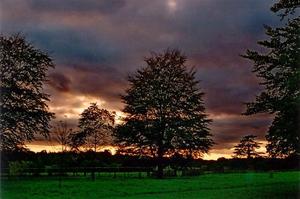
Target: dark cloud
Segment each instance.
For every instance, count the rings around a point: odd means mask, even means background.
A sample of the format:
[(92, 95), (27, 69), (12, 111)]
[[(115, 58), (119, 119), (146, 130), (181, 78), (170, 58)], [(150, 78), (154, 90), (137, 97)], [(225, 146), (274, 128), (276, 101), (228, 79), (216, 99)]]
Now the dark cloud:
[(266, 131), (272, 120), (272, 116), (263, 114), (252, 116), (245, 116), (235, 114), (237, 115), (222, 115), (214, 119), (212, 127), (212, 131), (214, 132), (215, 142), (218, 144), (213, 147), (217, 149), (228, 148), (232, 148), (240, 140), (242, 136), (252, 134), (257, 136), (259, 140), (265, 140), (265, 135)]
[(71, 82), (70, 79), (61, 73), (58, 73), (54, 72), (56, 73), (51, 73), (49, 76), (49, 85), (55, 89), (60, 92), (66, 92), (70, 91), (70, 86)]
[[(96, 96), (102, 96), (102, 100), (103, 99), (110, 102), (111, 103), (120, 104), (120, 94), (123, 93), (124, 89), (127, 84), (125, 77), (127, 77), (126, 76), (118, 74), (117, 72), (113, 73), (102, 70), (102, 72), (94, 73), (88, 72), (84, 73), (82, 72), (76, 83), (73, 88), (77, 92), (84, 94)], [(120, 108), (120, 106), (117, 107)]]
[(109, 48), (109, 44), (105, 38), (101, 38), (101, 34), (98, 38), (89, 37), (88, 33), (77, 31), (71, 28), (67, 29), (55, 30), (47, 30), (46, 32), (42, 30), (33, 30), (26, 34), (35, 39), (36, 46), (37, 45), (51, 53), (51, 54), (55, 59), (57, 64), (66, 64), (70, 66), (83, 64), (87, 65), (93, 65), (97, 64), (106, 65), (114, 63), (114, 59), (118, 59), (120, 57), (118, 52), (110, 47)]
[(107, 1), (89, 0), (85, 0), (84, 4), (81, 0), (63, 0), (65, 1), (57, 0), (51, 0), (50, 2), (46, 0), (31, 0), (30, 3), (30, 7), (35, 10), (45, 12), (75, 12), (73, 11), (80, 12), (91, 12), (93, 11), (103, 13), (110, 13), (110, 14), (117, 11), (126, 5), (124, 0), (111, 0)]

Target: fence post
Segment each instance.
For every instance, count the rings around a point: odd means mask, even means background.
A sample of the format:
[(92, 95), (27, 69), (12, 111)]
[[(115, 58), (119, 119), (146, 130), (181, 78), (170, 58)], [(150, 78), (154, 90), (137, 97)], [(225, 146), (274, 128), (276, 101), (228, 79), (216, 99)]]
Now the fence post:
[(95, 170), (96, 169), (92, 168), (92, 174), (91, 172), (92, 181), (95, 181)]
[(60, 165), (59, 170), (59, 188), (63, 187), (62, 186), (62, 169)]

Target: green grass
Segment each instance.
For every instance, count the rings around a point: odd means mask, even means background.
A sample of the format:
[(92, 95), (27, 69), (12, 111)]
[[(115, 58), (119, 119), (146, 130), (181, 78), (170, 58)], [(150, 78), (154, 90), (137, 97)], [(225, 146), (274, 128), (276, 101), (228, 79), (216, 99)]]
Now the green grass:
[(226, 198), (237, 198), (241, 199), (254, 198), (268, 198), (272, 199), (283, 198), (300, 198), (300, 172), (281, 172), (275, 173), (271, 179), (269, 173), (246, 173), (224, 174), (208, 174), (196, 177), (185, 178), (181, 177), (161, 180), (148, 178), (141, 179), (129, 177), (126, 178), (120, 177), (114, 179), (111, 177), (98, 177), (94, 183), (88, 178), (75, 178), (63, 179), (62, 186), (60, 189), (57, 178), (18, 179), (2, 180), (1, 195), (1, 199), (92, 199), (111, 198), (133, 199), (138, 198), (161, 199), (178, 198), (182, 199), (215, 198), (219, 199)]

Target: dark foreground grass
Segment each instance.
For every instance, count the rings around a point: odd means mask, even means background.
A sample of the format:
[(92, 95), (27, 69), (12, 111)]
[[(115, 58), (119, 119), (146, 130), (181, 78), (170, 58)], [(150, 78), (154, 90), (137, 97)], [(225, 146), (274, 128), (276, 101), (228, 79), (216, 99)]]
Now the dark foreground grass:
[(1, 195), (1, 199), (88, 199), (115, 198), (130, 199), (141, 198), (162, 199), (177, 198), (182, 199), (215, 198), (219, 199), (228, 198), (238, 198), (242, 199), (253, 198), (268, 198), (273, 199), (300, 198), (300, 172), (279, 172), (274, 174), (272, 179), (269, 173), (246, 173), (224, 174), (209, 174), (196, 177), (184, 178), (180, 177), (176, 178), (159, 180), (148, 178), (137, 179), (137, 178), (120, 178), (103, 177), (99, 178), (94, 182), (87, 178), (63, 179), (62, 185), (61, 189), (57, 179), (53, 178), (18, 179), (2, 180)]

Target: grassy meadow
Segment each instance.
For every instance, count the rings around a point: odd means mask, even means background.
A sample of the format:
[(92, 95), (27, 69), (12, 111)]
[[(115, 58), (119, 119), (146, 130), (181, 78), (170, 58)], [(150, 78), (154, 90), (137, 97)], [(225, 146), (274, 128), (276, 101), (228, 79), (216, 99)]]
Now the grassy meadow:
[(98, 177), (94, 182), (89, 178), (80, 177), (78, 178), (64, 178), (60, 188), (58, 178), (50, 178), (44, 177), (27, 179), (23, 178), (17, 179), (10, 179), (2, 180), (1, 189), (1, 198), (5, 199), (95, 199), (107, 198), (114, 199), (134, 199), (138, 198), (169, 199), (177, 198), (184, 199), (209, 198), (239, 198), (243, 199), (252, 198), (270, 198), (274, 199), (285, 198), (300, 198), (300, 171), (292, 172), (276, 172), (271, 175), (268, 173), (242, 173), (220, 174), (207, 174), (195, 177), (184, 177), (168, 178), (160, 180), (149, 178), (134, 178), (129, 176), (125, 177), (120, 177), (114, 178), (106, 176)]

